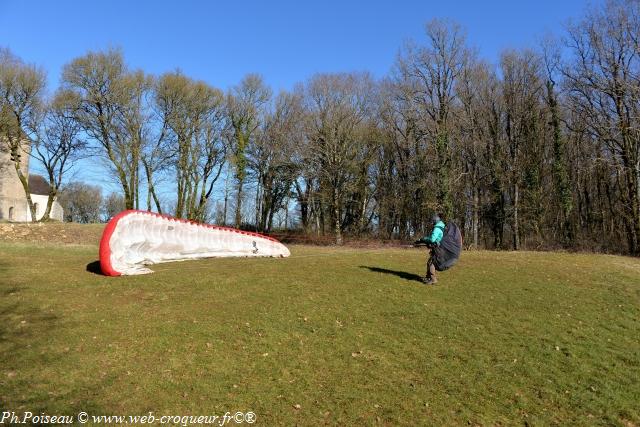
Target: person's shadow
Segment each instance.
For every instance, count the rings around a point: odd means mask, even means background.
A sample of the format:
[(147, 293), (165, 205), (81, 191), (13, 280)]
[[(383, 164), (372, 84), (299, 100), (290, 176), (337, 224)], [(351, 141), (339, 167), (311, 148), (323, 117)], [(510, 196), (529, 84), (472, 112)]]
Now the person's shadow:
[(415, 281), (422, 282), (422, 277), (416, 274), (403, 271), (392, 270), (378, 267), (364, 266), (360, 266), (360, 268), (365, 268), (373, 272), (380, 273), (389, 274), (394, 275), (403, 279)]

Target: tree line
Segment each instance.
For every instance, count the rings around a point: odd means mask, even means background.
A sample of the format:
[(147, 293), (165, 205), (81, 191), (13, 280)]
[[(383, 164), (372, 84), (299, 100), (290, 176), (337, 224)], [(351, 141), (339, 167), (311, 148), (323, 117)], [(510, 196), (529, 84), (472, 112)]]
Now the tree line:
[(105, 196), (103, 194), (102, 187), (77, 181), (72, 181), (64, 185), (66, 186), (60, 191), (57, 201), (64, 207), (64, 221), (79, 223), (97, 223), (106, 221), (124, 210), (124, 200), (121, 194), (112, 192)]
[[(452, 21), (434, 20), (425, 25), (426, 41), (404, 45), (389, 75), (377, 80), (367, 73), (316, 74), (290, 91), (274, 94), (257, 73), (248, 75), (226, 92), (177, 71), (155, 76), (128, 67), (120, 50), (92, 51), (64, 65), (60, 87), (51, 99), (44, 97), (45, 75), (39, 67), (26, 64), (6, 49), (0, 52), (0, 134), (29, 197), (28, 182), (20, 174), (20, 160), (25, 151), (42, 162), (50, 178), (50, 200), (58, 194), (64, 173), (75, 158), (90, 153), (104, 158), (119, 185), (126, 208), (148, 209), (194, 220), (206, 220), (214, 202), (218, 206), (219, 220), (268, 232), (274, 228), (274, 217), (294, 206), (296, 224), (307, 233), (331, 234), (340, 245), (344, 236), (375, 235), (383, 238), (406, 239), (429, 230), (431, 214), (438, 212), (462, 226), (467, 246), (511, 249), (548, 247), (587, 248), (640, 255), (640, 1), (611, 0), (589, 10), (558, 39), (547, 38), (537, 48), (505, 50), (496, 65), (481, 59), (471, 47), (462, 28)], [(170, 179), (174, 193), (168, 213), (158, 190), (159, 182)], [(224, 194), (214, 201), (214, 187), (224, 182)]]

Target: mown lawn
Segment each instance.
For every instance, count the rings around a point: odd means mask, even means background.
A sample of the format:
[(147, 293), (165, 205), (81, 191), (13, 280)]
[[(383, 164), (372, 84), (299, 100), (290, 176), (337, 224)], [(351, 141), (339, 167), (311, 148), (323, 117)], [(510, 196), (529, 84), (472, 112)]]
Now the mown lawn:
[(205, 415), (239, 411), (254, 411), (258, 425), (373, 425), (520, 425), (640, 425), (640, 260), (625, 257), (521, 252), (466, 252), (457, 267), (440, 275), (440, 285), (428, 288), (417, 281), (424, 268), (425, 252), (415, 249), (343, 249), (294, 246), (289, 259), (218, 259), (158, 265), (151, 276), (105, 278), (86, 270), (96, 258), (97, 246), (0, 242), (0, 410), (7, 411), (73, 415), (83, 411), (93, 414)]

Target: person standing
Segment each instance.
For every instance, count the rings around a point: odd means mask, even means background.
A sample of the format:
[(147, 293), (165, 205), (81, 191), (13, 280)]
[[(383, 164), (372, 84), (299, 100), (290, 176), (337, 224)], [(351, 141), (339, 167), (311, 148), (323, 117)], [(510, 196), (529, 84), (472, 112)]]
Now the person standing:
[(439, 214), (435, 213), (432, 218), (432, 222), (433, 228), (431, 234), (423, 237), (415, 242), (418, 244), (425, 244), (430, 248), (429, 257), (427, 263), (427, 269), (426, 274), (422, 281), (426, 284), (437, 284), (436, 269), (436, 265), (440, 256), (440, 243), (443, 237), (446, 226)]

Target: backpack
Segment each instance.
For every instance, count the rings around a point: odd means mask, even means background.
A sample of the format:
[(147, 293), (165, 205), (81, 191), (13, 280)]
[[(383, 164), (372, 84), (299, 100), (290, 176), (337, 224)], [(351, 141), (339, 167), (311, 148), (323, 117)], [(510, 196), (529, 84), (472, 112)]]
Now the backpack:
[(436, 248), (435, 255), (436, 255), (434, 265), (438, 271), (443, 271), (448, 269), (454, 265), (459, 258), (462, 247), (462, 236), (459, 227), (453, 222), (449, 222), (445, 228), (442, 240), (440, 241), (440, 245)]

